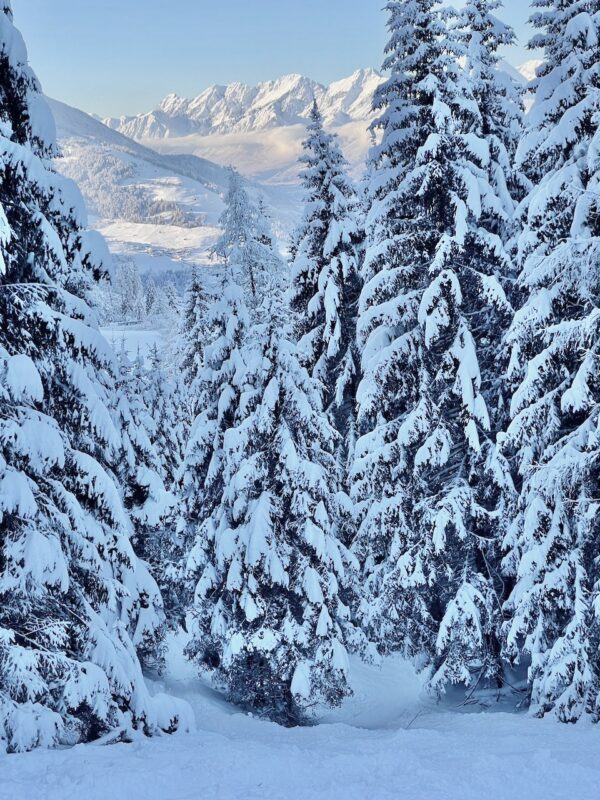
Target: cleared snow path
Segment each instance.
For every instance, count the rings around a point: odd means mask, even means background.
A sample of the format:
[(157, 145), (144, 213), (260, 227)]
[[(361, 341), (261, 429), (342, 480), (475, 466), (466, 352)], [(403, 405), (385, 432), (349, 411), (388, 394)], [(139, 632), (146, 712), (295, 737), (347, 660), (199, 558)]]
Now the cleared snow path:
[(0, 766), (0, 798), (15, 800), (122, 800), (310, 800), (314, 798), (336, 800), (464, 800), (600, 800), (600, 730), (588, 723), (568, 727), (549, 720), (533, 720), (522, 715), (502, 712), (466, 713), (429, 704), (420, 699), (418, 681), (401, 662), (388, 662), (382, 670), (355, 665), (356, 698), (321, 725), (306, 729), (286, 730), (236, 711), (188, 675), (169, 682), (169, 688), (193, 703), (199, 728), (195, 734), (136, 741), (130, 745), (79, 746), (74, 749), (3, 757)]

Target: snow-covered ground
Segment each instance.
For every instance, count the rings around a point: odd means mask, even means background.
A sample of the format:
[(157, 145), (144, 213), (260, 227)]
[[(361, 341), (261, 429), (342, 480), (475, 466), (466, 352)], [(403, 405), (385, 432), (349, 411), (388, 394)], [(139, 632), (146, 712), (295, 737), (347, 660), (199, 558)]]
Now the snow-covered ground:
[(114, 326), (100, 329), (103, 335), (111, 345), (115, 351), (119, 351), (122, 345), (130, 358), (134, 360), (139, 352), (143, 359), (147, 359), (153, 346), (157, 344), (160, 350), (164, 349), (165, 337), (165, 332), (154, 330), (148, 330), (130, 326)]
[(140, 273), (155, 273), (160, 270), (171, 271), (189, 270), (194, 264), (206, 266), (210, 264), (210, 250), (217, 240), (219, 233), (216, 227), (183, 228), (174, 226), (131, 222), (120, 220), (101, 220), (97, 219), (94, 226), (105, 238), (113, 256), (136, 261)]
[(600, 796), (600, 741), (597, 727), (584, 723), (572, 727), (507, 711), (452, 708), (451, 701), (441, 707), (421, 697), (419, 681), (402, 661), (390, 660), (380, 668), (353, 663), (355, 697), (321, 724), (310, 728), (288, 730), (236, 711), (196, 679), (189, 665), (173, 666), (166, 687), (188, 700), (196, 712), (197, 728), (194, 734), (169, 736), (149, 740), (141, 737), (131, 744), (78, 746), (74, 749), (7, 756), (0, 767), (0, 799), (15, 800), (108, 800), (338, 800), (568, 800), (597, 800)]

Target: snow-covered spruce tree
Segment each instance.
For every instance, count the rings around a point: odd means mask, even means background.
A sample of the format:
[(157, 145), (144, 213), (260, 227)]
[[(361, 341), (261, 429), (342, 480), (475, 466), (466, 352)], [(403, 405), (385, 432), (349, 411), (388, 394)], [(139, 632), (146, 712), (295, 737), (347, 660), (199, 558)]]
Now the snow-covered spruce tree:
[(340, 435), (340, 468), (346, 473), (348, 452), (352, 450), (355, 423), (354, 416), (355, 398), (359, 372), (356, 339), (356, 321), (360, 284), (358, 268), (360, 237), (359, 208), (355, 191), (346, 173), (346, 165), (336, 137), (325, 132), (322, 118), (315, 100), (312, 111), (301, 162), (304, 166), (301, 177), (305, 195), (305, 214), (300, 226), (294, 237), (294, 255), (291, 267), (291, 306), (296, 315), (294, 334), (301, 363), (324, 387), (324, 402), (332, 423)]
[(243, 358), (246, 374), (235, 408), (223, 437), (219, 473), (219, 496), (211, 504), (210, 513), (200, 526), (190, 562), (197, 576), (193, 633), (189, 652), (233, 702), (285, 725), (309, 722), (317, 705), (337, 705), (348, 693), (346, 639), (349, 615), (338, 594), (353, 557), (336, 538), (336, 468), (333, 451), (335, 433), (324, 416), (319, 385), (298, 362), (293, 345), (285, 337), (284, 311), (274, 289), (259, 315), (265, 322), (255, 324), (245, 340)]
[(148, 320), (156, 316), (155, 310), (159, 301), (159, 296), (156, 284), (152, 276), (149, 276), (144, 286), (145, 302), (145, 318)]
[(198, 267), (194, 266), (189, 284), (186, 290), (181, 324), (179, 348), (183, 382), (189, 388), (197, 376), (203, 361), (204, 346), (207, 335), (207, 319), (209, 300)]
[(146, 306), (146, 295), (137, 265), (134, 260), (125, 260), (119, 262), (116, 267), (114, 279), (111, 285), (114, 289), (112, 294), (116, 318), (122, 323), (142, 323), (146, 318), (147, 313)]
[(485, 140), (490, 152), (484, 157), (488, 162), (488, 176), (502, 209), (502, 227), (500, 232), (505, 242), (511, 241), (518, 229), (514, 216), (515, 202), (523, 198), (529, 183), (522, 171), (515, 167), (516, 151), (523, 133), (523, 90), (509, 74), (501, 68), (499, 50), (512, 45), (516, 41), (513, 29), (495, 16), (494, 12), (503, 7), (502, 0), (469, 0), (452, 21), (452, 28), (459, 41), (462, 61), (471, 83), (473, 96), (477, 104), (480, 117), (479, 133)]
[(498, 194), (492, 174), (492, 149), (469, 74), (458, 65), (463, 46), (448, 30), (432, 0), (390, 0), (387, 5), (391, 38), (384, 67), (391, 75), (374, 96), (382, 142), (373, 149), (366, 249), (358, 325), (363, 377), (358, 392), (359, 434), (352, 478), (361, 525), (353, 548), (363, 565), (366, 591), (362, 615), (368, 633), (384, 651), (397, 649), (424, 657), (434, 666), (430, 686), (440, 692), (449, 682), (467, 684), (500, 680), (499, 649), (496, 634), (501, 604), (495, 560), (500, 520), (511, 486), (508, 468), (494, 445), (498, 381), (494, 344), (511, 318), (503, 283), (512, 266), (502, 237), (512, 208), (507, 193)]
[(156, 343), (150, 348), (145, 369), (144, 403), (152, 419), (149, 435), (157, 455), (160, 475), (167, 489), (171, 489), (174, 485), (182, 463), (189, 425), (185, 415), (184, 405), (181, 396), (184, 390), (177, 378), (169, 375), (165, 362), (165, 357)]
[(176, 483), (180, 472), (190, 428), (189, 415), (190, 411), (185, 386), (178, 376), (169, 376), (165, 366), (165, 357), (156, 343), (150, 350), (142, 387), (144, 406), (149, 412), (148, 435), (156, 456), (157, 471), (169, 495), (161, 494), (167, 501), (159, 518), (159, 523), (153, 535), (154, 551), (150, 558), (153, 573), (161, 592), (168, 627), (177, 628), (185, 618), (182, 565), (183, 553), (183, 541), (175, 532), (178, 513), (174, 500), (177, 489)]
[(166, 321), (173, 322), (178, 322), (182, 316), (183, 308), (183, 299), (173, 281), (167, 281), (162, 290), (164, 297), (164, 301), (165, 311), (163, 316)]
[(289, 288), (290, 280), (290, 273), (288, 265), (281, 256), (279, 249), (276, 235), (273, 227), (272, 212), (264, 195), (259, 195), (257, 206), (257, 217), (256, 222), (257, 230), (256, 239), (264, 247), (261, 264), (267, 281), (266, 292), (276, 291), (280, 293), (280, 299), (283, 295)]
[(263, 213), (261, 217), (247, 195), (241, 177), (232, 168), (225, 210), (222, 216), (223, 233), (214, 251), (223, 261), (220, 290), (208, 295), (198, 271), (194, 270), (187, 294), (182, 334), (183, 368), (186, 384), (189, 388), (189, 406), (195, 417), (186, 446), (184, 459), (178, 483), (183, 506), (178, 525), (179, 531), (188, 546), (194, 541), (197, 527), (212, 511), (223, 491), (223, 480), (220, 467), (224, 432), (231, 426), (239, 396), (245, 379), (245, 366), (241, 352), (251, 321), (249, 308), (257, 308), (259, 290), (264, 295), (266, 288), (278, 285), (278, 273), (283, 270), (273, 239), (268, 218)]
[(3, 0), (0, 4), (0, 341), (0, 744), (10, 752), (88, 740), (110, 731), (135, 725), (148, 733), (177, 724), (174, 704), (155, 703), (146, 690), (135, 648), (151, 627), (159, 624), (144, 607), (146, 598), (157, 594), (156, 585), (134, 553), (129, 540), (131, 525), (112, 475), (122, 436), (111, 415), (113, 357), (85, 301), (91, 283), (101, 272), (96, 239), (84, 231), (83, 203), (76, 189), (52, 171), (54, 125), (27, 60), (26, 46), (13, 24), (10, 3)]
[(214, 254), (236, 271), (234, 278), (245, 293), (248, 307), (251, 311), (257, 308), (261, 303), (267, 287), (271, 285), (271, 276), (283, 272), (283, 267), (274, 247), (268, 219), (261, 215), (258, 207), (250, 197), (238, 172), (232, 168), (229, 171), (229, 185), (225, 203), (225, 209), (220, 220), (223, 232), (214, 248)]
[[(177, 527), (186, 558), (203, 530), (206, 521), (219, 505), (224, 491), (223, 457), (223, 440), (225, 433), (232, 425), (245, 379), (246, 369), (242, 353), (242, 347), (250, 322), (243, 292), (233, 279), (231, 271), (227, 269), (223, 282), (220, 297), (216, 297), (208, 309), (206, 327), (212, 334), (204, 346), (202, 363), (190, 388), (189, 406), (197, 411), (186, 446), (178, 484), (178, 491), (180, 512)], [(192, 602), (188, 592), (194, 589), (189, 583), (181, 585), (187, 589), (184, 607)], [(190, 577), (192, 585), (198, 579), (192, 570)]]
[(534, 84), (535, 102), (529, 117), (530, 126), (518, 151), (518, 162), (534, 185), (519, 210), (524, 229), (519, 242), (520, 286), (526, 297), (514, 320), (508, 339), (511, 349), (510, 380), (514, 388), (506, 451), (512, 456), (521, 484), (518, 514), (506, 540), (506, 571), (515, 584), (505, 609), (510, 617), (505, 627), (505, 655), (512, 661), (528, 663), (531, 711), (538, 716), (553, 711), (561, 721), (574, 722), (586, 712), (600, 713), (600, 565), (597, 546), (600, 539), (599, 487), (600, 439), (600, 214), (600, 8), (597, 2), (557, 2), (537, 3), (541, 10), (532, 17), (540, 32), (530, 45), (545, 48), (545, 61)]
[[(155, 578), (162, 574), (162, 543), (165, 527), (172, 512), (174, 498), (167, 490), (162, 476), (161, 461), (153, 438), (154, 430), (154, 420), (146, 401), (148, 375), (139, 351), (135, 360), (131, 361), (122, 342), (118, 355), (118, 366), (114, 397), (114, 415), (121, 434), (118, 462), (115, 470), (121, 489), (124, 504), (133, 524), (131, 541), (137, 556), (146, 562)], [(137, 649), (144, 665), (153, 668), (160, 667), (162, 657), (161, 646), (164, 636), (164, 616), (162, 599), (157, 587), (143, 597), (144, 616), (148, 617), (149, 623), (146, 630), (138, 629)]]
[[(224, 488), (222, 467), (224, 434), (233, 423), (240, 394), (244, 386), (246, 368), (242, 352), (250, 322), (249, 306), (256, 308), (259, 289), (263, 294), (269, 282), (269, 269), (275, 262), (275, 254), (267, 220), (259, 221), (238, 173), (231, 169), (225, 210), (222, 216), (223, 233), (214, 251), (223, 261), (220, 290), (212, 294), (210, 304), (206, 304), (207, 294), (198, 273), (194, 271), (187, 294), (182, 336), (183, 364), (188, 393), (188, 405), (195, 418), (188, 439), (178, 484), (181, 507), (177, 528), (188, 555), (198, 535), (198, 527), (210, 516), (221, 501)], [(188, 597), (183, 606), (192, 602)]]
[[(164, 549), (172, 535), (172, 522), (175, 499), (166, 486), (163, 456), (168, 457), (168, 453), (159, 451), (166, 441), (159, 442), (154, 414), (159, 412), (149, 404), (158, 398), (150, 392), (151, 381), (158, 377), (147, 368), (139, 351), (134, 361), (130, 360), (123, 343), (119, 352), (116, 388), (116, 414), (122, 435), (117, 472), (126, 507), (133, 523), (132, 544), (137, 555), (149, 565), (152, 574), (159, 585), (164, 585), (165, 559)], [(150, 630), (137, 649), (145, 665), (155, 667), (160, 666), (160, 647), (164, 631), (162, 625), (157, 630)], [(160, 593), (146, 599), (147, 603), (164, 623)]]

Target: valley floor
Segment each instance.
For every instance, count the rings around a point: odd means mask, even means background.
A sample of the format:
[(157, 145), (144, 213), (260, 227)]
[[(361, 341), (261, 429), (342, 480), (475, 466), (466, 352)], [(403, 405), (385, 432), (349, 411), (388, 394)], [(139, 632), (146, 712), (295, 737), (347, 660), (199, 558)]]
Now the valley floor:
[(74, 749), (3, 757), (0, 764), (0, 798), (10, 800), (228, 800), (514, 800), (597, 800), (600, 796), (600, 729), (588, 723), (568, 727), (549, 720), (538, 721), (510, 711), (453, 708), (450, 700), (446, 706), (433, 705), (422, 698), (417, 680), (402, 662), (389, 661), (382, 669), (354, 665), (355, 696), (346, 706), (313, 728), (286, 730), (236, 711), (182, 670), (168, 682), (168, 687), (191, 702), (197, 715), (196, 733), (137, 740), (132, 744), (79, 746)]

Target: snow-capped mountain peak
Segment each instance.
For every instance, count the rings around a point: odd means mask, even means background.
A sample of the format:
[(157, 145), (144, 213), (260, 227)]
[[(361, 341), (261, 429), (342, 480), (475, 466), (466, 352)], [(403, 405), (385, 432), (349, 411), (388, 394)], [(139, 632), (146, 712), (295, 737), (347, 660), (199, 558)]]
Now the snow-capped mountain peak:
[(539, 66), (543, 63), (543, 59), (532, 59), (516, 67), (518, 71), (524, 76), (528, 83), (532, 81), (536, 78), (536, 71)]
[(179, 95), (173, 93), (166, 96), (161, 102), (158, 109), (168, 114), (177, 114), (179, 109), (187, 105), (187, 100)]

